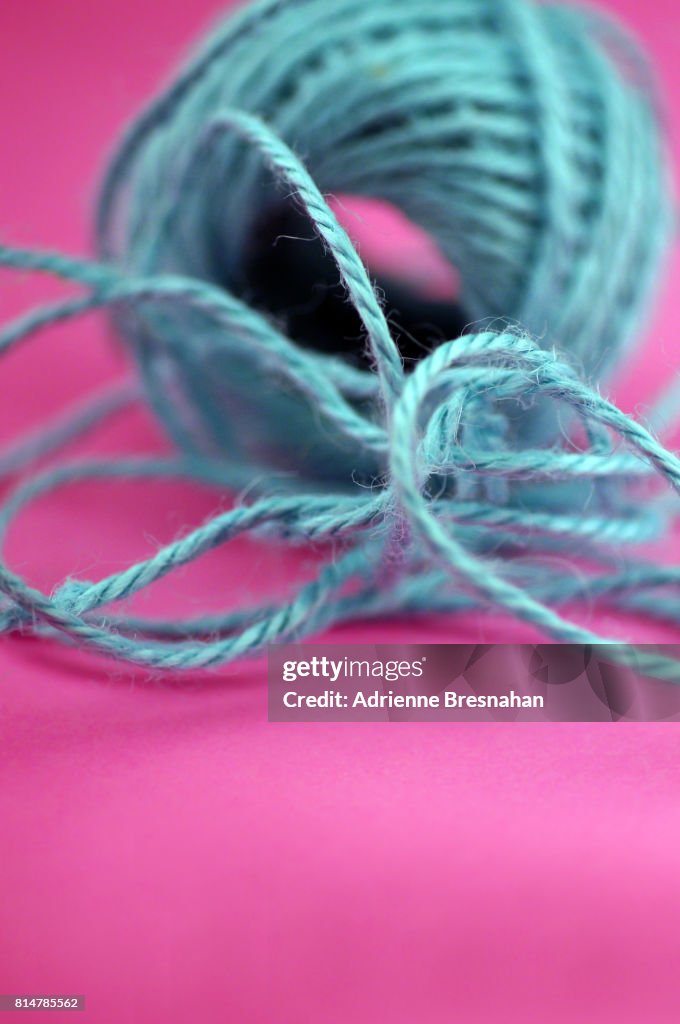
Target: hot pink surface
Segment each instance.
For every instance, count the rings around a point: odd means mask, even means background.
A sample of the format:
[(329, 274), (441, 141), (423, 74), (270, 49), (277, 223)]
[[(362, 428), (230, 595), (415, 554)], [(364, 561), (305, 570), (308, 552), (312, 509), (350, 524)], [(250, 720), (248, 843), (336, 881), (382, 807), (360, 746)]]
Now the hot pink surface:
[[(159, 679), (40, 643), (11, 639), (0, 649), (0, 992), (83, 993), (87, 999), (86, 1020), (101, 1022), (371, 1022), (678, 1021), (680, 1001), (677, 960), (680, 739), (673, 726), (359, 725), (268, 725), (263, 663), (239, 665), (210, 678)], [(4, 241), (87, 252), (94, 183), (114, 134), (224, 4), (210, 0), (8, 0), (0, 6), (0, 229)], [(73, 488), (38, 503), (12, 532), (9, 560), (35, 583), (47, 589), (72, 571), (89, 577), (120, 567), (214, 509), (216, 496), (161, 484)], [(3, 361), (0, 439), (8, 438), (126, 369), (125, 360), (98, 320), (47, 335)], [(314, 558), (243, 542), (156, 588), (142, 607), (156, 613), (225, 606), (280, 588), (313, 567)], [(612, 0), (608, 5), (638, 30), (656, 60), (669, 100), (670, 130), (677, 154), (680, 135), (680, 13), (674, 0)], [(628, 410), (644, 404), (677, 365), (680, 268), (666, 281), (646, 343), (621, 382), (618, 396)], [(339, 628), (332, 638), (364, 642), (532, 639), (530, 632), (506, 622), (437, 620)], [(80, 451), (157, 451), (166, 444), (148, 416), (140, 411), (121, 416)], [(0, 278), (2, 319), (57, 289), (4, 275)], [(597, 626), (639, 639), (677, 639), (677, 632), (600, 615)]]

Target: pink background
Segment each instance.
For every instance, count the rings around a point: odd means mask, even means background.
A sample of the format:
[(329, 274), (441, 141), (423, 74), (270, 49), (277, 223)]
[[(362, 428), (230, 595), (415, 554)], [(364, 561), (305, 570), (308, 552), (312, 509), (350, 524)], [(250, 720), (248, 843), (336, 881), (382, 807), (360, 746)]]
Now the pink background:
[[(275, 725), (267, 723), (263, 662), (234, 666), (215, 677), (158, 678), (33, 641), (11, 639), (0, 648), (0, 992), (85, 993), (91, 1022), (334, 1022), (678, 1021), (677, 926), (680, 902), (676, 849), (680, 835), (680, 736), (669, 726)], [(4, 241), (87, 252), (94, 183), (114, 134), (224, 3), (208, 0), (6, 0), (0, 6), (0, 230)], [(36, 504), (12, 532), (9, 561), (45, 590), (74, 570), (88, 576), (121, 567), (216, 508), (216, 496), (179, 487), (120, 485), (72, 488)], [(3, 361), (0, 439), (6, 439), (125, 370), (125, 361), (100, 321), (95, 319), (45, 336)], [(271, 593), (310, 570), (314, 558), (243, 541), (155, 589), (140, 605), (146, 612), (198, 611)], [(647, 343), (624, 376), (617, 394), (627, 409), (642, 407), (675, 366), (680, 272), (676, 262), (659, 300)], [(666, 88), (674, 149), (680, 139), (680, 14), (674, 1), (609, 0), (649, 45)], [(533, 639), (531, 633), (502, 621), (439, 620), (337, 629), (329, 637), (357, 642)], [(161, 451), (166, 444), (147, 414), (137, 410), (103, 429), (79, 451)], [(58, 288), (0, 276), (0, 315), (3, 319)], [(635, 638), (677, 640), (677, 631), (602, 615), (596, 625)]]

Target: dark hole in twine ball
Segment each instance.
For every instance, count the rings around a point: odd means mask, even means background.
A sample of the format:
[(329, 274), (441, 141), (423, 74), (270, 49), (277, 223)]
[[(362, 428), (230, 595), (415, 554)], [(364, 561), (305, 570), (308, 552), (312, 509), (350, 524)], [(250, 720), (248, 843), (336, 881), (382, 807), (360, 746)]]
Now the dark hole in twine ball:
[[(324, 246), (305, 213), (289, 203), (281, 203), (259, 217), (246, 258), (244, 295), (252, 305), (267, 311), (284, 324), (288, 335), (306, 348), (341, 356), (357, 366), (368, 366), (363, 325), (340, 280), (336, 261)], [(471, 319), (456, 298), (432, 298), (406, 279), (378, 270), (372, 276), (393, 329), (393, 335), (408, 369), (437, 344), (460, 336)], [(404, 261), (408, 260), (409, 240), (399, 239)]]

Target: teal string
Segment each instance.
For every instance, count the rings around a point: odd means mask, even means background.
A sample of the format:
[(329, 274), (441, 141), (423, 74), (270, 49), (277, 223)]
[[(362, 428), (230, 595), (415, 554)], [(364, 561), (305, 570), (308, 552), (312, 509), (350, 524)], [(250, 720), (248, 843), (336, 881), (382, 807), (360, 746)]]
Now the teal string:
[[(177, 456), (59, 463), (36, 470), (37, 464), (141, 395), (136, 382), (117, 386), (0, 453), (0, 475), (23, 473), (0, 509), (0, 546), (13, 519), (39, 496), (81, 480), (180, 479), (241, 494), (235, 505), (134, 565), (96, 581), (67, 579), (48, 596), (0, 562), (0, 632), (31, 632), (153, 669), (206, 669), (345, 621), (401, 613), (506, 612), (557, 641), (609, 645), (619, 659), (678, 682), (679, 663), (575, 624), (564, 609), (584, 600), (678, 624), (680, 571), (620, 553), (665, 536), (675, 520), (680, 460), (652, 431), (604, 397), (603, 388), (638, 331), (668, 241), (669, 209), (666, 166), (649, 76), (628, 37), (589, 11), (506, 0), (379, 0), (261, 0), (228, 19), (125, 134), (104, 181), (97, 217), (99, 260), (0, 246), (0, 267), (59, 277), (79, 293), (35, 309), (0, 328), (0, 354), (89, 311), (108, 309), (137, 360), (145, 396), (177, 444)], [(461, 300), (476, 326), (405, 366), (375, 283), (326, 199), (329, 191), (382, 196), (426, 228), (461, 273)], [(334, 259), (342, 285), (363, 326), (368, 369), (298, 344), (281, 321), (249, 302), (242, 276), (247, 246), (258, 217), (284, 200), (298, 205)], [(326, 543), (335, 555), (289, 599), (186, 620), (150, 620), (112, 608), (193, 560), (245, 533), (295, 544)], [(670, 430), (677, 411), (677, 385), (671, 384), (649, 421)]]

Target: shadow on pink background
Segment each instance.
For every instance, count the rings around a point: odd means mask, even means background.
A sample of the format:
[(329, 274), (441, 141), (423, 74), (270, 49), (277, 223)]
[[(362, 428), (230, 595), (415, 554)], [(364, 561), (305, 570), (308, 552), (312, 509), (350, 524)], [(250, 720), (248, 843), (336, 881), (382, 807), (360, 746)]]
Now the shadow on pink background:
[[(11, 639), (0, 650), (0, 992), (84, 993), (87, 1020), (102, 1022), (386, 1022), (678, 1021), (677, 939), (680, 893), (675, 851), (680, 837), (680, 736), (669, 726), (408, 726), (269, 725), (263, 663), (238, 664), (211, 678), (159, 679), (33, 641)], [(95, 182), (114, 135), (224, 4), (202, 0), (8, 0), (0, 6), (0, 229), (3, 241), (87, 252)], [(46, 590), (68, 574), (95, 575), (120, 567), (215, 509), (217, 497), (184, 487), (122, 485), (72, 488), (36, 504), (12, 531), (9, 560)], [(99, 319), (48, 334), (3, 361), (0, 439), (6, 439), (127, 369), (123, 355)], [(176, 613), (235, 604), (275, 590), (310, 570), (316, 557), (243, 541), (155, 588), (141, 606), (145, 612)], [(680, 272), (676, 261), (663, 287), (647, 342), (622, 377), (618, 396), (626, 409), (641, 408), (677, 367)], [(638, 30), (657, 62), (668, 99), (670, 128), (676, 154), (680, 137), (680, 13), (675, 2), (612, 1), (607, 5)], [(436, 620), (338, 628), (332, 639), (359, 642), (530, 640), (533, 634), (506, 621)], [(78, 452), (156, 451), (166, 443), (146, 412), (120, 415)], [(52, 285), (1, 275), (1, 318), (57, 291)], [(677, 641), (677, 631), (601, 614), (594, 624), (636, 639)]]

